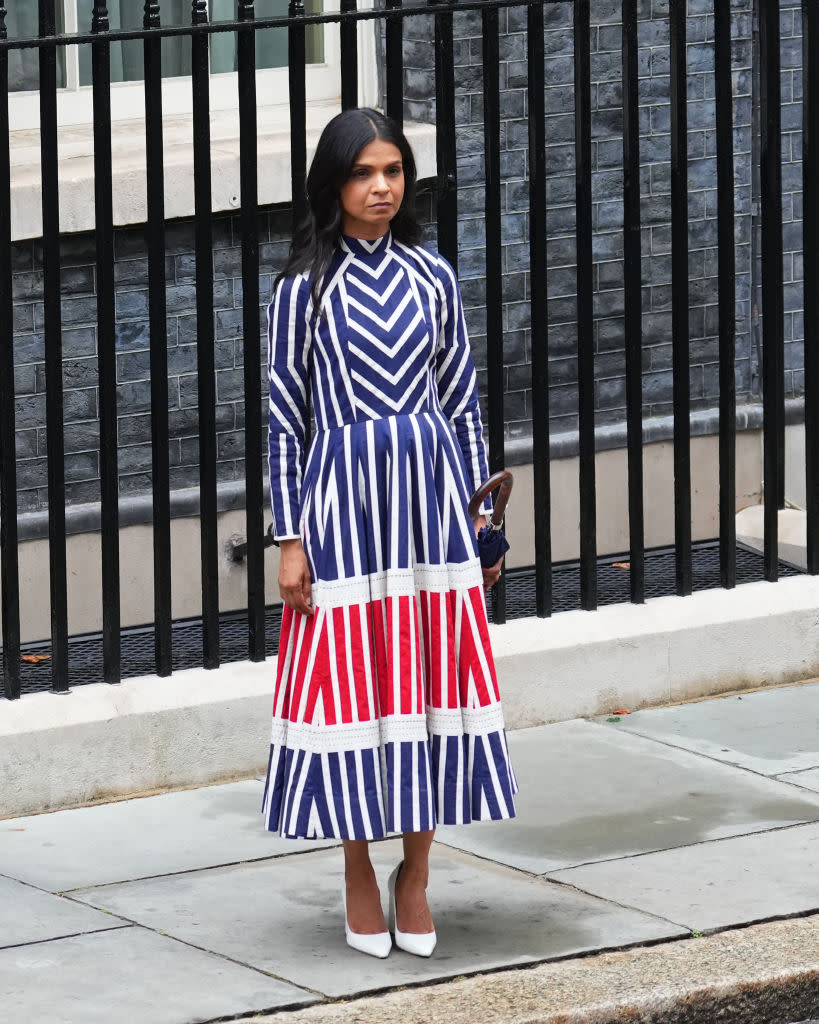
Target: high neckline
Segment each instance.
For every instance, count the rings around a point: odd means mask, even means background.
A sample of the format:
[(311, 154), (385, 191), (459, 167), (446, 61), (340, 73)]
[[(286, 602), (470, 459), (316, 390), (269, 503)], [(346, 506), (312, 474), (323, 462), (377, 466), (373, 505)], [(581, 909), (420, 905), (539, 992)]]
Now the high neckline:
[(387, 231), (384, 235), (372, 241), (354, 237), (342, 235), (341, 240), (341, 248), (350, 253), (357, 257), (363, 257), (380, 255), (390, 247), (391, 243), (391, 232)]

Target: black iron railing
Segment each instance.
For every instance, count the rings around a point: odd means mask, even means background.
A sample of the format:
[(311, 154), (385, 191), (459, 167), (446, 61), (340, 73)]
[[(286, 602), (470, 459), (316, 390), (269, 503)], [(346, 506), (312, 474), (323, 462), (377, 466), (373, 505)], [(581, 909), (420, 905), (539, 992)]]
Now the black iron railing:
[[(816, 4), (805, 0), (802, 14), (803, 46), (803, 162), (804, 216), (803, 231), (805, 344), (805, 431), (807, 450), (806, 466), (807, 542), (807, 566), (810, 573), (819, 574), (819, 425), (819, 191), (814, 187), (819, 177), (819, 49), (819, 11)], [(768, 543), (772, 543), (773, 534), (769, 534)]]
[[(482, 45), (490, 469), (505, 465), (499, 39), (499, 11), (526, 8), (528, 67), (530, 310), (536, 614), (549, 616), (553, 602), (550, 498), (544, 3), (529, 0), (389, 0), (378, 10), (357, 10), (356, 0), (340, 0), (340, 11), (307, 14), (302, 0), (291, 0), (287, 17), (256, 17), (254, 0), (237, 0), (235, 21), (210, 22), (206, 0), (191, 0), (189, 25), (162, 25), (162, 2), (145, 2), (143, 29), (110, 30), (106, 3), (95, 3), (90, 31), (57, 35), (54, 0), (39, 0), (39, 37), (13, 40), (6, 36), (7, 9), (0, 0), (0, 556), (2, 557), (3, 664), (5, 696), (20, 696), (20, 621), (12, 320), (9, 57), (13, 50), (37, 50), (39, 58), (52, 689), (68, 688), (66, 540), (58, 125), (58, 51), (91, 44), (93, 74), (104, 679), (116, 683), (122, 677), (112, 178), (111, 45), (140, 39), (144, 48), (152, 443), (155, 670), (160, 676), (172, 670), (166, 261), (163, 169), (162, 39), (185, 38), (190, 46), (193, 126), (203, 665), (220, 665), (213, 224), (211, 198), (209, 51), (215, 33), (237, 37), (244, 349), (248, 658), (265, 658), (255, 33), (277, 27), (288, 32), (292, 214), (294, 222), (302, 217), (306, 168), (306, 29), (312, 25), (340, 25), (340, 81), (342, 107), (359, 102), (357, 26), (364, 21), (384, 23), (384, 109), (403, 120), (403, 32), (406, 19), (430, 15), (434, 21), (437, 247), (457, 267), (458, 262), (458, 164), (453, 17), (456, 12), (480, 12)], [(784, 504), (784, 396), (779, 0), (760, 0), (765, 579), (777, 580), (777, 512)], [(598, 602), (597, 498), (595, 481), (595, 360), (591, 134), (590, 0), (544, 0), (574, 6), (574, 51), (580, 560), (578, 565), (582, 608), (594, 609)], [(622, 0), (624, 350), (625, 353), (630, 597), (636, 603), (646, 598), (643, 514), (642, 319), (637, 0)], [(670, 0), (675, 592), (692, 592), (686, 0)], [(736, 584), (735, 492), (736, 492), (734, 180), (730, 0), (714, 0), (719, 295), (719, 576), (725, 588)], [(819, 573), (819, 0), (802, 0), (803, 62), (805, 394), (808, 572)], [(505, 585), (494, 595), (494, 621), (505, 621)]]
[(147, 217), (150, 342), (153, 529), (154, 619), (155, 670), (159, 676), (170, 675), (172, 668), (171, 548), (168, 404), (166, 290), (165, 247), (165, 193), (161, 39), (156, 33), (161, 24), (159, 3), (146, 3), (144, 18), (144, 26), (153, 33), (144, 39)]
[[(19, 693), (20, 625), (18, 536), (17, 527), (17, 487), (15, 417), (13, 385), (14, 377), (14, 351), (11, 339), (5, 338), (0, 343), (0, 471), (0, 604), (4, 641), (4, 673), (11, 681), (6, 684), (6, 695), (12, 697)], [(10, 190), (0, 189), (0, 324), (13, 324), (12, 264)], [(10, 181), (10, 149), (8, 104), (0, 96), (0, 180)], [(0, 90), (9, 85), (9, 52), (0, 45)], [(0, 40), (5, 33), (4, 25), (0, 30)], [(5, 16), (5, 9), (0, 1), (0, 10)]]

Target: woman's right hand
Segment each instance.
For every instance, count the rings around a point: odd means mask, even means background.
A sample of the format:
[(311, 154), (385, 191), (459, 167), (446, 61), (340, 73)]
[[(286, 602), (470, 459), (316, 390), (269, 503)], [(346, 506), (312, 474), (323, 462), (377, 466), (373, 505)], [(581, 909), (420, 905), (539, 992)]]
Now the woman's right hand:
[(314, 611), (311, 599), (311, 578), (308, 562), (300, 538), (280, 541), (280, 564), (278, 580), (281, 597), (285, 604), (294, 611), (311, 617)]

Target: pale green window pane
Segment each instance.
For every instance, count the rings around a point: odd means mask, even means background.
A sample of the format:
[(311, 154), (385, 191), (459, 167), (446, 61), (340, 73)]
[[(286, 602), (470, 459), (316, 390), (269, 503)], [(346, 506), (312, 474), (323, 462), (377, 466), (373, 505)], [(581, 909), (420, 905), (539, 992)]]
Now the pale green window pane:
[[(256, 32), (256, 62), (259, 69), (286, 67), (288, 46), (286, 29), (269, 29)], [(235, 38), (232, 33), (212, 37), (211, 69), (214, 73), (235, 71), (237, 67)], [(309, 26), (306, 32), (306, 54), (308, 63), (322, 63), (324, 58), (323, 31), (322, 26)], [(256, 0), (255, 9), (257, 18), (285, 17), (288, 12), (288, 0)], [(230, 20), (236, 16), (236, 0), (212, 0), (213, 20)], [(305, 0), (306, 10), (310, 13), (318, 13), (323, 9), (322, 0)]]
[[(39, 88), (39, 61), (37, 49), (9, 51), (9, 83), (11, 92), (35, 90)], [(38, 5), (30, 0), (18, 0), (18, 2), (7, 5), (10, 9), (5, 20), (9, 38), (15, 39), (37, 37), (39, 32)], [(64, 47), (57, 47), (57, 83), (59, 88), (64, 88), (66, 84)], [(63, 32), (62, 9), (57, 4), (57, 32)]]
[[(140, 81), (144, 79), (144, 47), (141, 40), (111, 45), (111, 82)], [(174, 77), (190, 74), (190, 38), (174, 37), (162, 39), (163, 77)], [(107, 5), (111, 29), (140, 29), (143, 22), (143, 4), (134, 0), (109, 0)], [(191, 0), (160, 0), (161, 20), (163, 25), (190, 24)], [(91, 46), (86, 45), (79, 47), (80, 84), (87, 87), (92, 84)], [(78, 24), (80, 31), (90, 31), (94, 0), (77, 0), (78, 14)]]
[[(112, 82), (141, 81), (144, 75), (142, 42), (136, 41), (111, 46)], [(257, 67), (261, 69), (287, 66), (287, 32), (283, 29), (256, 32)], [(163, 78), (190, 75), (190, 38), (181, 36), (162, 40)], [(236, 33), (216, 33), (211, 35), (211, 69), (213, 73), (236, 71)], [(108, 7), (111, 28), (140, 28), (142, 24), (142, 4), (129, 0), (109, 0)], [(162, 25), (189, 25), (191, 18), (191, 0), (160, 0)], [(307, 31), (307, 58), (310, 63), (323, 61), (323, 30), (314, 26)], [(234, 20), (237, 13), (237, 0), (211, 0), (212, 19), (216, 21)], [(256, 0), (257, 18), (287, 15), (287, 0)], [(81, 46), (79, 58), (81, 85), (92, 85), (90, 46)], [(94, 0), (78, 0), (79, 27), (86, 32), (90, 27)], [(307, 10), (321, 10), (322, 0), (309, 0)]]

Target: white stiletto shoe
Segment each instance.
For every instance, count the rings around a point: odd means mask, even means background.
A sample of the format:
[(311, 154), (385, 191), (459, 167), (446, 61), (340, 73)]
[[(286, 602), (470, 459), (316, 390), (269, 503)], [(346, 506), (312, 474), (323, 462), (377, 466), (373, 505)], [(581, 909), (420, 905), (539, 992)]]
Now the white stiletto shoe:
[(345, 932), (347, 944), (352, 948), (363, 953), (382, 959), (388, 956), (392, 947), (392, 939), (389, 931), (371, 934), (358, 933), (351, 930), (347, 919), (346, 896), (346, 883), (343, 883), (342, 893), (345, 921)]
[(398, 931), (397, 920), (395, 890), (397, 877), (403, 864), (403, 860), (393, 871), (388, 881), (389, 897), (389, 914), (388, 925), (394, 934), (395, 943), (400, 949), (417, 956), (430, 957), (436, 947), (437, 937), (435, 930), (428, 933), (410, 933)]

